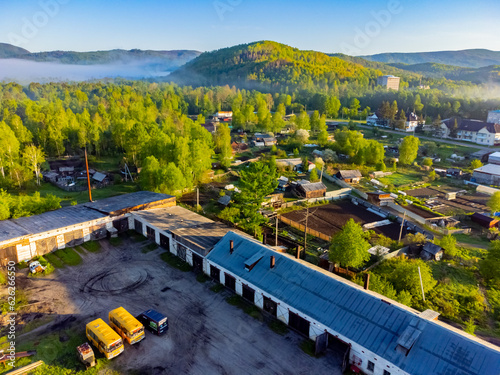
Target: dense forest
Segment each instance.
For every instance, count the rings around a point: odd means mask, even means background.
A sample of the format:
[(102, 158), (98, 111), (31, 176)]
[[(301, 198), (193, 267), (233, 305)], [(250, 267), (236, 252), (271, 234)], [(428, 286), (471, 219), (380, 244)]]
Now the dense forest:
[[(45, 158), (81, 154), (85, 146), (91, 155), (124, 155), (130, 164), (150, 170), (154, 167), (165, 182), (162, 190), (171, 191), (190, 187), (200, 182), (211, 167), (212, 154), (228, 148), (216, 144), (216, 139), (200, 125), (205, 122), (205, 117), (219, 110), (230, 110), (234, 111), (233, 126), (247, 130), (278, 131), (286, 125), (299, 129), (318, 131), (324, 130), (324, 117), (361, 118), (371, 110), (380, 108), (383, 102), (397, 102), (397, 108), (415, 110), (419, 115), (444, 118), (454, 115), (481, 119), (486, 117), (487, 110), (500, 106), (500, 101), (487, 101), (453, 97), (437, 90), (387, 92), (374, 90), (358, 98), (354, 96), (356, 84), (337, 89), (329, 93), (300, 90), (295, 93), (264, 93), (226, 86), (218, 87), (182, 87), (168, 83), (159, 84), (137, 81), (133, 82), (61, 84), (31, 84), (25, 87), (12, 83), (0, 85), (0, 186), (21, 188), (31, 181), (37, 181)], [(306, 110), (318, 110), (319, 117), (309, 119)], [(283, 120), (283, 115), (296, 113), (287, 124)]]

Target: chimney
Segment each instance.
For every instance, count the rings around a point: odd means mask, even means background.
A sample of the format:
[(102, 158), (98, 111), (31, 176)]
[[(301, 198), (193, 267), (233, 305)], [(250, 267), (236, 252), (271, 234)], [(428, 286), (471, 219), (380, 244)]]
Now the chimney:
[(275, 266), (275, 256), (271, 256), (270, 259), (270, 267), (272, 270)]
[(370, 278), (370, 274), (366, 273), (365, 275), (364, 273), (364, 288), (365, 290), (369, 290), (369, 284)]
[(267, 243), (267, 233), (263, 233), (263, 244), (266, 245)]
[(234, 250), (234, 244), (233, 240), (230, 240), (230, 254), (232, 254)]

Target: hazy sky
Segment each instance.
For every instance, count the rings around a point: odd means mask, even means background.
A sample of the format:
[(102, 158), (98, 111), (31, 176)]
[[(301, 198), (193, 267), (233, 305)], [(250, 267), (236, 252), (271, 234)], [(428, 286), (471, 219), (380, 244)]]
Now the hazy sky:
[(340, 52), (357, 55), (385, 52), (402, 52), (485, 48), (500, 51), (499, 0), (423, 0), (419, 1), (395, 0), (384, 1), (352, 0), (180, 0), (144, 1), (124, 0), (0, 0), (0, 42), (12, 43), (32, 51), (66, 50), (85, 51), (120, 48), (127, 49), (137, 48), (162, 50), (189, 49), (204, 51), (260, 40), (273, 40), (303, 49), (311, 49), (326, 52)]

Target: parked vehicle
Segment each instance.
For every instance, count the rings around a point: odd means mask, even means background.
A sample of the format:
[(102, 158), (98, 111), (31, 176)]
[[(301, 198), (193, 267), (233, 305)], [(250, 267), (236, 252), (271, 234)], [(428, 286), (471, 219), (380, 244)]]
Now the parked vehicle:
[(140, 314), (137, 318), (140, 322), (144, 324), (144, 326), (154, 334), (161, 335), (165, 333), (168, 329), (168, 318), (155, 310), (150, 309)]
[(101, 319), (96, 319), (86, 325), (86, 335), (91, 344), (92, 344), (109, 359), (116, 357), (123, 352), (124, 348), (123, 342), (120, 336), (108, 325)]
[(80, 361), (85, 365), (87, 369), (96, 365), (94, 352), (90, 345), (87, 343), (85, 343), (77, 347), (77, 354)]
[(39, 273), (39, 272), (43, 272), (45, 269), (45, 267), (41, 265), (39, 261), (34, 261), (29, 264), (29, 269), (32, 274)]
[(145, 338), (144, 325), (135, 318), (127, 311), (122, 307), (120, 307), (109, 312), (109, 322), (111, 327), (125, 340), (130, 344), (133, 344), (138, 342)]

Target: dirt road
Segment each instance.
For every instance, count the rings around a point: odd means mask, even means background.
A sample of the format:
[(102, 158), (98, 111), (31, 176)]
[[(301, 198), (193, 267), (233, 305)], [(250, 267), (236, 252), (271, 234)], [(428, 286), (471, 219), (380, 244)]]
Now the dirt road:
[(112, 247), (107, 240), (101, 242), (103, 249), (100, 253), (85, 253), (83, 264), (58, 270), (45, 279), (29, 279), (28, 284), (29, 293), (40, 301), (46, 301), (45, 310), (59, 315), (51, 327), (42, 327), (20, 338), (30, 339), (46, 330), (52, 332), (58, 329), (79, 326), (83, 329), (86, 322), (97, 317), (107, 320), (107, 312), (121, 305), (135, 315), (149, 308), (154, 308), (168, 316), (170, 328), (167, 334), (161, 337), (154, 336), (148, 332), (145, 340), (133, 346), (126, 345), (124, 353), (111, 361), (112, 368), (122, 373), (163, 374), (340, 374), (341, 355), (331, 351), (319, 358), (314, 358), (301, 351), (300, 344), (305, 338), (292, 331), (283, 336), (272, 331), (264, 321), (253, 318), (225, 301), (226, 297), (232, 295), (227, 291), (215, 293), (209, 289), (210, 282), (203, 284), (197, 281), (195, 275), (190, 272), (184, 273), (167, 265), (159, 259), (160, 249), (145, 254), (140, 251), (141, 245), (127, 238), (120, 246)]

